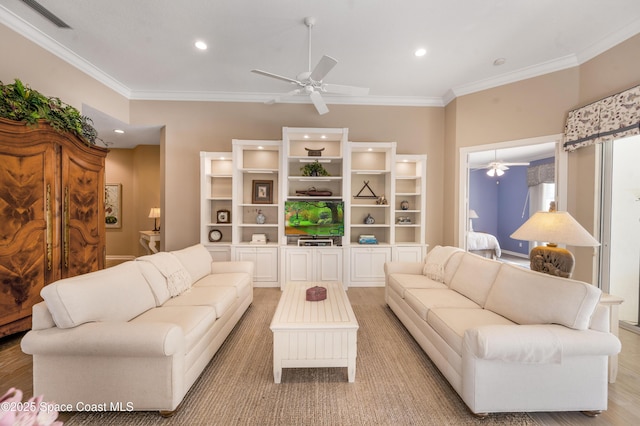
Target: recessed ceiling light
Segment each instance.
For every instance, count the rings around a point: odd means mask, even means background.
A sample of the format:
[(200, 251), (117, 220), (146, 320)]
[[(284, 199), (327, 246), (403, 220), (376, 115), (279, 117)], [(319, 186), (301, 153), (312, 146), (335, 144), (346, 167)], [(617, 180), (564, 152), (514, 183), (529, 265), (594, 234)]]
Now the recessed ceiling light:
[(427, 52), (425, 48), (418, 48), (414, 53), (414, 54), (416, 57), (420, 57), (425, 56)]
[(323, 139), (326, 139), (328, 137), (325, 135), (321, 135), (322, 140)]
[(200, 50), (206, 50), (207, 48), (207, 44), (203, 41), (199, 40), (194, 43), (195, 47)]
[(309, 135), (304, 134), (306, 135), (302, 136), (306, 139), (309, 139)]
[(498, 58), (494, 60), (493, 64), (494, 66), (498, 66), (503, 65), (506, 61), (506, 59), (504, 58)]
[(123, 134), (125, 133), (124, 130), (120, 129), (115, 129), (114, 132), (119, 134)]
[(262, 146), (258, 146), (257, 148), (258, 150), (262, 150), (265, 148)]

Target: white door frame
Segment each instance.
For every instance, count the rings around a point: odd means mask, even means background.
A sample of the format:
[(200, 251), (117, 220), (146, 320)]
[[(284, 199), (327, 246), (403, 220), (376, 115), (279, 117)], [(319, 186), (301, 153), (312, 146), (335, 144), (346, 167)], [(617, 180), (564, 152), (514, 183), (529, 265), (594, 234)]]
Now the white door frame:
[(555, 196), (558, 210), (567, 210), (567, 195), (568, 157), (567, 152), (563, 150), (562, 145), (563, 134), (555, 134), (551, 135), (517, 140), (507, 141), (470, 147), (464, 147), (459, 149), (459, 180), (460, 184), (459, 195), (459, 204), (460, 212), (457, 227), (458, 242), (457, 246), (466, 249), (466, 232), (468, 228), (469, 220), (468, 216), (469, 206), (469, 173), (468, 154), (478, 152), (533, 145), (552, 142), (556, 143), (555, 154), (555, 166), (556, 192)]

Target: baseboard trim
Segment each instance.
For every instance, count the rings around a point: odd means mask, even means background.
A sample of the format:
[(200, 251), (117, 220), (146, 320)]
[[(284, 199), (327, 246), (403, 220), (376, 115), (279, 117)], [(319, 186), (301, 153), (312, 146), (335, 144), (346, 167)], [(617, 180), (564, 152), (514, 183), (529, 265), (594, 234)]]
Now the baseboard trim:
[(133, 260), (137, 257), (136, 256), (130, 255), (107, 255), (106, 258), (106, 268), (111, 267), (123, 263), (127, 261)]

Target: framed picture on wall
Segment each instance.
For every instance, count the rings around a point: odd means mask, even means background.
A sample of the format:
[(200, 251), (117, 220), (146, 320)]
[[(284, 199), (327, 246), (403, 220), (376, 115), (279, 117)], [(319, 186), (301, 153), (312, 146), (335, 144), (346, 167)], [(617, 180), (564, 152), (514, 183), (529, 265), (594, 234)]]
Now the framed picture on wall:
[(273, 180), (252, 180), (252, 203), (257, 204), (273, 204)]
[(106, 228), (121, 228), (122, 224), (121, 204), (122, 194), (122, 184), (117, 183), (115, 184), (105, 184), (105, 224)]

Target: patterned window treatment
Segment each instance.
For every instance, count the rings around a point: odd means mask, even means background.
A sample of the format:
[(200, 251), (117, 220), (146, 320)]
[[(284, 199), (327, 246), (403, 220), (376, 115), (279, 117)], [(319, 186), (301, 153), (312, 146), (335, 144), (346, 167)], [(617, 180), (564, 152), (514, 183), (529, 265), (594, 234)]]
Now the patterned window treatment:
[(527, 186), (529, 187), (538, 185), (544, 183), (555, 183), (555, 163), (549, 163), (533, 166), (527, 167)]
[(565, 151), (573, 151), (579, 148), (619, 138), (640, 134), (640, 85), (569, 112), (565, 129), (565, 141), (563, 146)]

